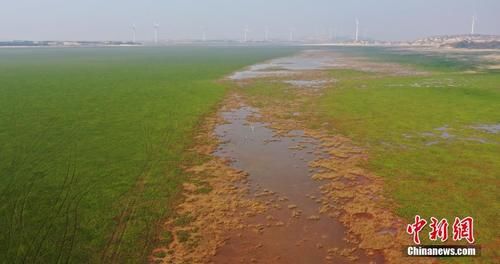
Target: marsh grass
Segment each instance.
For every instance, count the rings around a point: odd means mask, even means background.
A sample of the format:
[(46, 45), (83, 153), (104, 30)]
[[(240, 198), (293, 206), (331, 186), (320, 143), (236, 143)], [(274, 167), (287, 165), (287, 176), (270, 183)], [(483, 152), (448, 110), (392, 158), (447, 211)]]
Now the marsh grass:
[[(417, 213), (424, 217), (446, 218), (453, 224), (454, 217), (474, 216), (477, 244), (482, 245), (482, 257), (477, 261), (492, 262), (497, 256), (499, 238), (497, 219), (500, 206), (498, 188), (500, 181), (500, 134), (491, 134), (470, 127), (479, 124), (500, 124), (500, 73), (494, 71), (462, 72), (479, 66), (475, 60), (471, 62), (439, 57), (435, 55), (422, 57), (418, 54), (410, 54), (378, 48), (358, 49), (338, 49), (334, 50), (387, 62), (397, 62), (429, 71), (429, 76), (393, 76), (381, 73), (366, 72), (348, 69), (335, 69), (329, 73), (337, 82), (327, 87), (320, 96), (301, 97), (303, 103), (300, 107), (302, 115), (294, 118), (300, 118), (312, 128), (329, 128), (332, 134), (340, 133), (353, 139), (355, 143), (368, 150), (370, 157), (364, 166), (384, 179), (386, 195), (396, 201), (399, 207), (393, 209), (410, 223)], [(255, 82), (243, 92), (257, 105), (287, 104), (291, 100), (297, 100), (294, 90), (278, 82), (265, 82)], [(471, 258), (445, 258), (450, 262), (470, 262)], [(425, 244), (430, 244), (425, 232), (420, 235)], [(440, 138), (443, 131), (452, 134), (451, 138)], [(427, 145), (431, 141), (439, 141), (435, 144)], [(467, 140), (471, 138), (485, 141)]]
[(180, 166), (184, 161), (196, 159), (185, 151), (192, 142), (193, 132), (204, 115), (210, 112), (225, 94), (226, 87), (215, 81), (233, 71), (256, 62), (291, 53), (293, 49), (273, 48), (193, 48), (174, 47), (166, 48), (1, 49), (0, 54), (0, 224), (0, 257), (4, 263), (56, 263), (60, 262), (87, 263), (143, 263), (152, 246), (159, 241), (158, 227), (162, 220), (172, 214), (171, 207), (179, 190), (179, 185), (187, 179)]
[[(489, 71), (467, 74), (460, 72), (476, 62), (447, 61), (439, 58), (428, 57), (414, 61), (418, 66), (433, 71), (431, 76), (396, 77), (390, 76), (373, 78), (373, 74), (340, 70), (334, 70), (330, 74), (339, 81), (319, 102), (323, 121), (331, 122), (336, 129), (370, 150), (371, 158), (366, 165), (385, 179), (386, 193), (399, 203), (398, 213), (409, 221), (417, 214), (427, 218), (431, 216), (452, 220), (456, 217), (474, 216), (477, 243), (483, 246), (483, 260), (494, 259), (499, 235), (496, 222), (500, 208), (498, 189), (500, 178), (500, 135), (471, 129), (474, 124), (500, 124), (500, 73)], [(413, 55), (398, 59), (391, 59), (395, 54), (372, 54), (371, 57), (386, 58), (391, 61), (401, 61), (413, 63)], [(444, 127), (453, 136), (445, 139), (438, 137)], [(447, 259), (451, 261), (469, 261), (466, 259)], [(433, 132), (435, 137), (423, 136)], [(430, 85), (414, 85), (425, 82)], [(428, 145), (431, 140), (438, 143)], [(471, 139), (485, 140), (480, 142)]]
[(444, 72), (452, 72), (472, 70), (476, 70), (480, 65), (486, 63), (480, 60), (477, 54), (467, 54), (456, 52), (438, 53), (434, 53), (423, 51), (409, 50), (380, 47), (362, 47), (358, 48), (344, 47), (338, 47), (333, 50), (346, 54), (368, 58), (374, 61), (387, 62), (391, 62), (414, 67), (424, 70)]

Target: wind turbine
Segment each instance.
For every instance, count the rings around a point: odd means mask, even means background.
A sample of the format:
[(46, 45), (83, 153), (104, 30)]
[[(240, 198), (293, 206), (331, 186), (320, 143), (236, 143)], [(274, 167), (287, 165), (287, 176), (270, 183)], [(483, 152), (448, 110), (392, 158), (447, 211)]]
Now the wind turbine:
[(356, 22), (355, 40), (355, 42), (358, 42), (359, 40), (359, 21), (357, 17), (355, 22)]
[(202, 40), (204, 43), (207, 39), (206, 29), (204, 26), (202, 29)]
[(269, 29), (266, 25), (265, 30), (265, 40), (266, 42), (269, 41)]
[(290, 28), (289, 33), (289, 40), (291, 43), (294, 39), (294, 29), (292, 28)]
[(157, 23), (155, 24), (154, 25), (154, 38), (155, 44), (158, 44), (159, 33), (159, 29), (160, 25)]
[(475, 33), (476, 15), (473, 15), (472, 18), (471, 33), (471, 35), (474, 35)]
[(249, 30), (248, 26), (246, 26), (243, 31), (244, 35), (243, 33), (244, 37), (243, 35), (243, 42), (247, 42), (248, 40), (248, 34)]
[(133, 43), (136, 43), (136, 29), (137, 29), (135, 24), (133, 24), (132, 27), (133, 39), (132, 37)]

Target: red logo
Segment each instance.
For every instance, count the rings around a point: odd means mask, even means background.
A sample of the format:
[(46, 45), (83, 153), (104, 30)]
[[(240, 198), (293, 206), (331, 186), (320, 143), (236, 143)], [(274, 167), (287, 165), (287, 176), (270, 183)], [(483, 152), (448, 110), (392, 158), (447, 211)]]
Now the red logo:
[(430, 226), (432, 230), (429, 234), (429, 239), (435, 241), (439, 238), (441, 239), (441, 242), (445, 242), (448, 238), (448, 222), (446, 219), (442, 219), (442, 220), (438, 222), (438, 221), (435, 217), (431, 217), (431, 222), (429, 226)]
[(455, 220), (453, 226), (453, 239), (456, 241), (462, 240), (464, 237), (471, 245), (475, 241), (473, 233), (473, 218), (471, 217), (466, 217), (461, 220), (457, 217), (455, 217)]
[[(473, 224), (473, 218), (469, 216), (462, 219), (455, 217), (455, 220), (453, 224), (453, 241), (459, 241), (465, 239), (471, 244), (475, 242)], [(429, 239), (436, 242), (439, 238), (441, 242), (447, 241), (448, 237), (448, 229), (449, 225), (447, 219), (444, 218), (439, 221), (434, 217), (430, 217), (430, 222), (429, 227), (432, 229), (429, 233)], [(411, 235), (415, 244), (420, 244), (420, 239), (419, 234), (424, 228), (427, 224), (427, 221), (416, 214), (414, 224), (408, 224), (407, 227), (406, 232)]]
[(410, 225), (411, 224), (407, 225), (407, 232), (408, 234), (413, 235), (413, 240), (415, 244), (420, 244), (420, 241), (419, 234), (427, 223), (428, 222), (424, 219), (420, 219), (422, 218), (418, 215), (416, 215), (415, 218), (415, 223)]

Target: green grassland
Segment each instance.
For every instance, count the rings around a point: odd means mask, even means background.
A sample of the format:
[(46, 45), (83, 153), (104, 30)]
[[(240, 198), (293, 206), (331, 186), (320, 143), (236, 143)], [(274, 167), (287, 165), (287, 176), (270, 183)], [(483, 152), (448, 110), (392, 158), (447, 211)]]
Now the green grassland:
[(237, 69), (256, 62), (291, 53), (293, 49), (273, 48), (125, 48), (51, 49), (0, 49), (0, 230), (0, 263), (31, 263), (144, 262), (155, 240), (158, 225), (170, 212), (171, 205), (185, 176), (179, 167), (183, 160), (191, 158), (186, 153), (197, 125), (203, 115), (211, 111), (223, 96), (227, 88), (215, 81)]
[[(399, 62), (429, 71), (431, 76), (388, 76), (351, 70), (333, 70), (330, 75), (339, 81), (320, 99), (319, 106), (322, 119), (331, 122), (336, 129), (370, 150), (371, 158), (366, 165), (385, 179), (387, 195), (396, 200), (400, 206), (396, 211), (410, 222), (417, 213), (425, 217), (448, 218), (452, 225), (455, 216), (464, 217), (469, 215), (474, 217), (476, 239), (483, 248), (483, 260), (490, 261), (498, 257), (499, 236), (497, 219), (500, 208), (500, 196), (498, 190), (500, 182), (500, 135), (472, 128), (481, 124), (500, 124), (500, 71), (481, 71), (469, 73), (478, 66), (477, 60), (465, 61), (436, 56), (421, 56), (380, 49), (359, 49), (343, 51), (383, 61)], [(471, 259), (447, 259), (451, 261), (471, 261)]]
[(391, 62), (409, 66), (425, 70), (440, 72), (452, 72), (472, 70), (476, 70), (481, 66), (489, 63), (481, 59), (479, 55), (489, 54), (489, 52), (483, 51), (477, 51), (473, 53), (469, 52), (465, 53), (456, 51), (455, 52), (449, 51), (445, 53), (441, 53), (425, 51), (376, 47), (350, 48), (352, 47), (338, 47), (334, 50), (346, 54), (368, 58), (373, 61), (386, 62)]

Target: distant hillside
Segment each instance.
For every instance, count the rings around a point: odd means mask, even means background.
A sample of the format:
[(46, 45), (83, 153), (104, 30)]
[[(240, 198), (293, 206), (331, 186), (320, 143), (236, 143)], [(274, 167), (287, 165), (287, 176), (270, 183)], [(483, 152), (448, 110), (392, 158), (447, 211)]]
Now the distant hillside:
[(457, 48), (478, 49), (500, 49), (500, 41), (479, 42), (469, 41), (465, 40), (467, 41), (462, 41), (455, 43), (449, 45), (450, 47)]
[(481, 35), (477, 34), (475, 35), (453, 35), (435, 36), (422, 39), (414, 41), (412, 45), (430, 46), (441, 47), (461, 48), (476, 49), (500, 49), (500, 36), (496, 35)]

